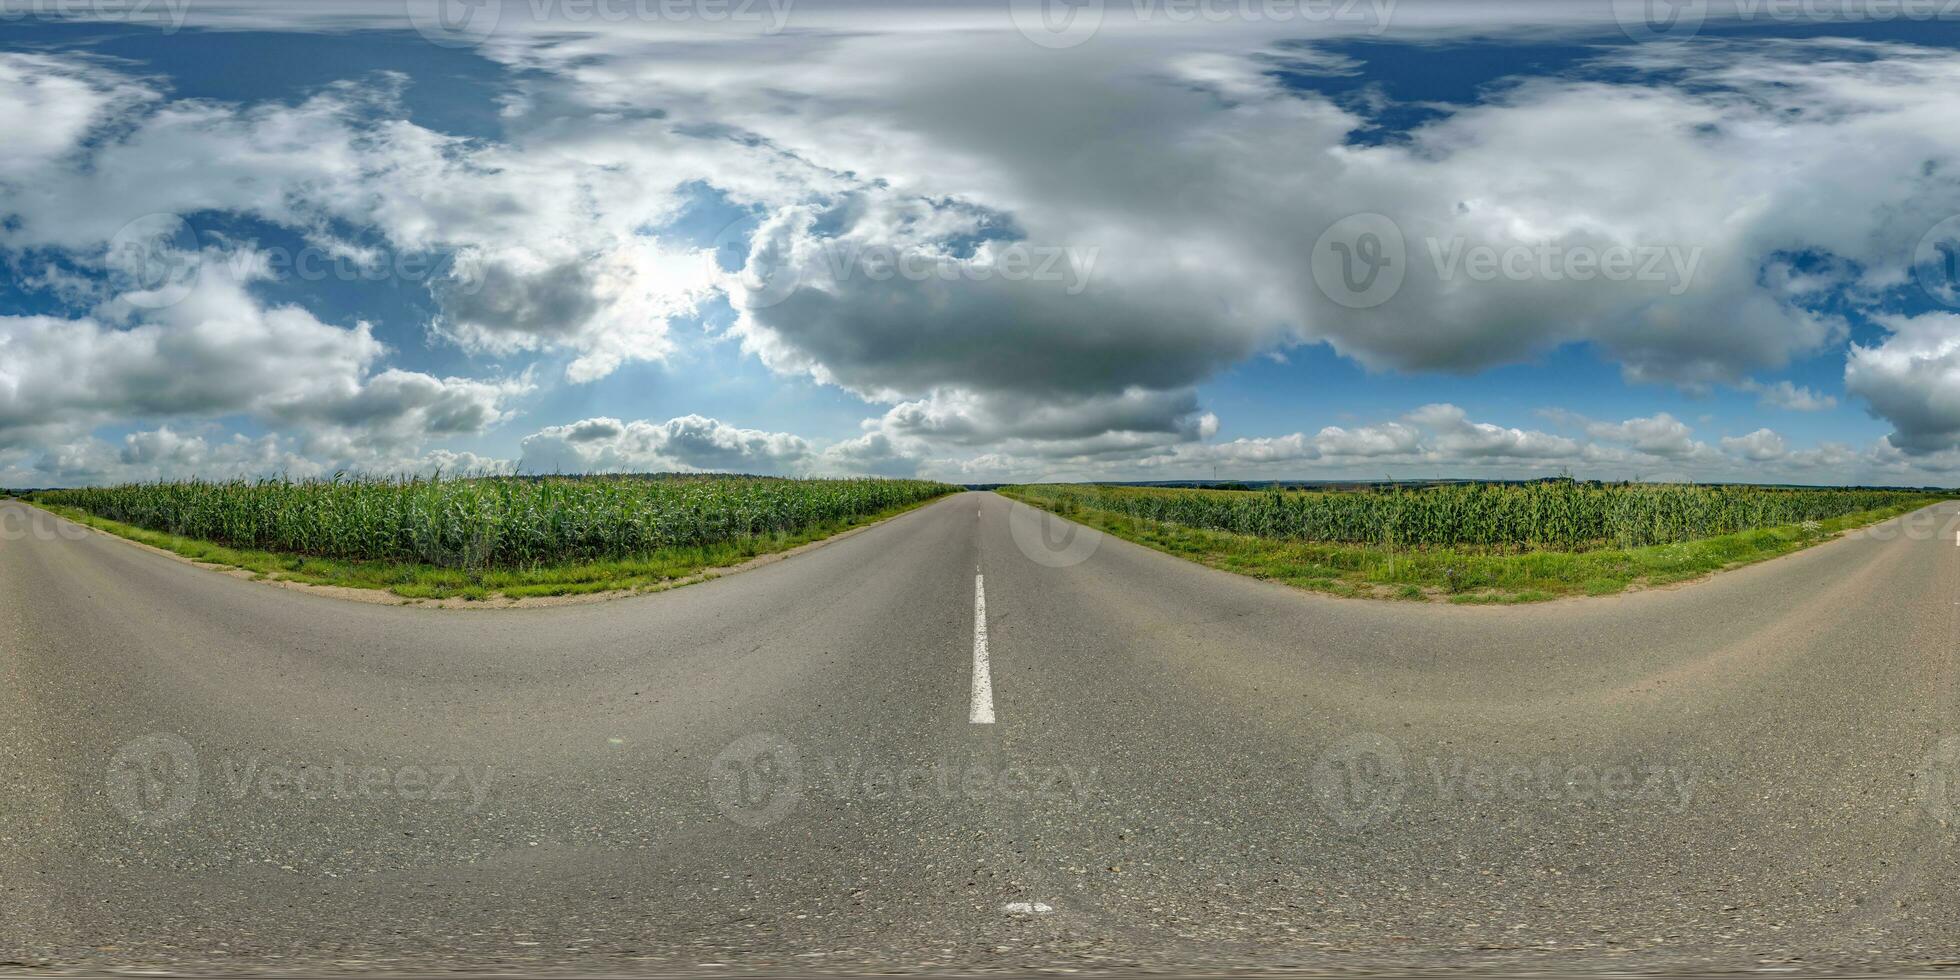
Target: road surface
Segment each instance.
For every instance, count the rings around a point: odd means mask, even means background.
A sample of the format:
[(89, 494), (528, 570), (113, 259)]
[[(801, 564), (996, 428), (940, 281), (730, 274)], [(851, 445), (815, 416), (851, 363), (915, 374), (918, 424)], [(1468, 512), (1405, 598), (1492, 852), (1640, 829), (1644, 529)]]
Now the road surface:
[(36, 968), (407, 972), (448, 966), (604, 972), (1166, 970), (1925, 970), (1960, 953), (1955, 820), (1960, 814), (1955, 657), (1960, 575), (1954, 504), (1688, 588), (1500, 610), (1329, 599), (1229, 575), (1043, 520), (994, 494), (961, 494), (783, 562), (669, 593), (558, 609), (445, 611), (356, 603), (231, 578), (0, 504), (0, 960)]

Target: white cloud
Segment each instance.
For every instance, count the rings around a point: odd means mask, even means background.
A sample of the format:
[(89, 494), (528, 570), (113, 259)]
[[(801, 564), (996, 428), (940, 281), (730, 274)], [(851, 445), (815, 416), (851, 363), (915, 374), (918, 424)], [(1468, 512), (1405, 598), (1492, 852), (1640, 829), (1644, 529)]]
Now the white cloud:
[[(808, 90), (792, 104), (717, 78), (716, 109), (807, 155), (886, 181), (869, 206), (859, 198), (820, 213), (831, 227), (821, 236), (811, 213), (784, 211), (753, 258), (800, 268), (801, 280), (782, 301), (750, 310), (744, 330), (771, 363), (863, 389), (913, 391), (965, 381), (1033, 386), (1095, 344), (1104, 355), (1069, 379), (1077, 385), (1186, 385), (1267, 345), (1293, 338), (1323, 341), (1382, 368), (1471, 370), (1520, 359), (1555, 344), (1589, 339), (1608, 349), (1634, 378), (1700, 386), (1785, 362), (1841, 336), (1842, 323), (1800, 305), (1811, 285), (1790, 274), (1782, 254), (1810, 247), (1897, 269), (1908, 229), (1888, 224), (1899, 203), (1940, 193), (1919, 178), (1921, 160), (1955, 158), (1960, 139), (1928, 134), (1931, 119), (1951, 111), (1946, 89), (1960, 74), (1951, 55), (1906, 47), (1724, 48), (1724, 68), (1679, 52), (1672, 80), (1612, 84), (1538, 78), (1411, 133), (1409, 143), (1351, 147), (1346, 136), (1367, 120), (1251, 72), (1220, 88), (1220, 54), (1193, 63), (1144, 44), (1056, 64), (1004, 81), (980, 48), (915, 40), (883, 52), (894, 67), (930, 62), (934, 83), (882, 86), (880, 72), (838, 72), (849, 42), (784, 52), (811, 59)], [(893, 219), (891, 214), (979, 207), (1013, 217), (1039, 245), (1099, 249), (1092, 287), (1070, 298), (1061, 289), (813, 277), (807, 265), (834, 239), (924, 249), (938, 231), (930, 214)], [(1369, 209), (1393, 216), (1412, 245), (1402, 291), (1379, 310), (1349, 311), (1325, 300), (1298, 268), (1319, 233), (1342, 215)], [(1432, 269), (1426, 242), (1574, 252), (1655, 249), (1662, 281), (1609, 281), (1539, 273), (1481, 281)], [(1912, 145), (1891, 170), (1848, 167), (1853, 145)], [(1884, 60), (1883, 99), (1828, 94), (1870, 71), (1871, 58)], [(1017, 128), (983, 144), (972, 137), (1004, 103), (1015, 106)], [(634, 82), (694, 94), (695, 83), (651, 66), (632, 73)], [(1054, 134), (1083, 127), (1067, 167), (1053, 166)], [(908, 326), (924, 339), (912, 345), (850, 341), (901, 337)], [(990, 352), (971, 339), (984, 323), (1002, 348)], [(1806, 99), (1829, 106), (1823, 117), (1789, 111)], [(1034, 99), (1033, 87), (1074, 92), (1072, 99)], [(986, 87), (967, 84), (968, 70), (993, 78)], [(1822, 209), (1825, 194), (1851, 203)]]
[(879, 430), (901, 444), (924, 446), (916, 452), (996, 446), (1020, 454), (1060, 457), (1113, 452), (1130, 453), (1206, 438), (1216, 431), (1216, 418), (1201, 410), (1195, 392), (1188, 390), (1158, 391), (1134, 388), (1112, 394), (1035, 399), (1005, 394), (975, 395), (959, 389), (933, 391), (928, 397), (895, 405), (876, 423)]
[[(246, 287), (255, 264), (208, 252), (203, 270), (179, 301), (156, 310), (139, 309), (126, 295), (101, 305), (99, 316), (71, 319), (43, 316), (0, 317), (0, 447), (45, 445), (75, 439), (99, 425), (134, 419), (206, 420), (248, 416), (309, 441), (330, 437), (367, 447), (359, 455), (398, 451), (432, 438), (475, 435), (509, 418), (508, 402), (529, 389), (528, 380), (478, 381), (376, 367), (387, 351), (366, 322), (344, 327), (324, 323), (297, 306), (265, 306)], [(157, 436), (159, 450), (169, 437)]]
[(1891, 334), (1874, 347), (1852, 345), (1845, 368), (1845, 389), (1866, 401), (1872, 412), (1895, 426), (1889, 442), (1909, 454), (1924, 455), (1960, 447), (1960, 313), (1928, 313), (1914, 317), (1888, 316), (1876, 318)]
[[(499, 139), (461, 139), (408, 121), (400, 75), (341, 82), (295, 100), (240, 104), (178, 98), (127, 66), (68, 55), (0, 55), (0, 131), (27, 134), (0, 150), (0, 249), (58, 249), (99, 272), (115, 232), (142, 214), (219, 211), (268, 221), (332, 248), (450, 253), (456, 261), (434, 284), (434, 339), (498, 357), (566, 354), (566, 382), (593, 382), (632, 362), (669, 359), (684, 340), (672, 327), (729, 298), (735, 339), (771, 369), (855, 391), (884, 414), (857, 438), (832, 445), (704, 421), (699, 434), (638, 421), (606, 447), (540, 431), (525, 458), (613, 466), (944, 466), (1159, 467), (1229, 450), (1249, 459), (1536, 466), (1567, 460), (1694, 468), (1719, 455), (1669, 415), (1598, 424), (1592, 442), (1478, 421), (1434, 405), (1398, 419), (1211, 444), (1219, 425), (1194, 392), (1235, 363), (1319, 342), (1376, 369), (1469, 372), (1588, 342), (1634, 379), (1694, 387), (1737, 384), (1778, 408), (1827, 410), (1831, 395), (1749, 378), (1840, 341), (1845, 326), (1813, 301), (1840, 286), (1858, 303), (1904, 283), (1918, 216), (1960, 211), (1960, 190), (1927, 176), (1960, 164), (1954, 100), (1960, 55), (1908, 45), (1703, 39), (1601, 55), (1619, 69), (1523, 79), (1383, 143), (1356, 142), (1382, 98), (1333, 99), (1282, 84), (1274, 72), (1355, 74), (1368, 66), (1244, 31), (1211, 37), (1119, 32), (1062, 58), (1003, 59), (1000, 37), (969, 30), (848, 31), (709, 41), (666, 31), (510, 31), (483, 51), (515, 68)], [(298, 306), (260, 307), (243, 288), (204, 283), (183, 306), (149, 314), (109, 302), (87, 317), (0, 320), (0, 445), (53, 447), (109, 422), (245, 415), (291, 429), (303, 452), (347, 456), (370, 433), (386, 459), (502, 423), (530, 381), (481, 382), (392, 369), (370, 328), (329, 325)], [(1894, 445), (1925, 458), (1952, 446), (1960, 430), (1940, 322), (1850, 352), (1845, 385), (1895, 425)], [(1390, 215), (1409, 243), (1403, 288), (1380, 308), (1353, 311), (1319, 293), (1306, 263), (1323, 229), (1359, 210)], [(1477, 246), (1563, 255), (1654, 248), (1660, 279), (1582, 280), (1546, 265), (1485, 280), (1434, 258)], [(673, 227), (702, 198), (760, 220), (741, 277), (721, 274), (698, 229)], [(88, 381), (56, 391), (44, 368)], [(54, 286), (67, 268), (24, 272)]]
[[(153, 87), (97, 63), (71, 58), (43, 57), (0, 63), (0, 82), (10, 70), (30, 93), (59, 89), (65, 96), (58, 107), (0, 99), (0, 111), (30, 118), (65, 147), (81, 124), (104, 130), (104, 136), (66, 165), (14, 168), (0, 183), (0, 247), (64, 249), (94, 261), (125, 226), (152, 216), (220, 211), (249, 216), (298, 232), (330, 253), (376, 251), (340, 240), (331, 229), (338, 223), (372, 233), (394, 253), (453, 257), (429, 285), (444, 314), (432, 327), (437, 334), (475, 350), (501, 352), (564, 349), (577, 355), (567, 373), (571, 381), (593, 381), (631, 360), (659, 360), (671, 353), (667, 321), (694, 313), (722, 277), (707, 252), (657, 241), (647, 231), (666, 223), (687, 199), (676, 180), (650, 177), (661, 143), (673, 138), (664, 126), (642, 127), (633, 135), (612, 124), (572, 135), (539, 136), (540, 142), (481, 143), (437, 133), (405, 121), (397, 100), (408, 79), (394, 74), (333, 85), (300, 102), (245, 105), (166, 99)], [(200, 245), (216, 236), (192, 227)], [(88, 103), (67, 88), (98, 94)], [(54, 116), (84, 120), (64, 128)]]
[(691, 415), (656, 423), (644, 420), (625, 422), (612, 418), (593, 418), (543, 429), (523, 439), (520, 473), (686, 472), (691, 471), (784, 474), (803, 467), (812, 456), (812, 445), (797, 435), (739, 428), (705, 416)]
[(1415, 452), (1419, 446), (1420, 435), (1414, 427), (1396, 422), (1388, 422), (1378, 425), (1350, 429), (1339, 426), (1324, 426), (1313, 438), (1312, 443), (1317, 452), (1325, 456), (1363, 457), (1405, 456)]
[(1434, 404), (1417, 409), (1409, 417), (1432, 432), (1432, 448), (1446, 456), (1469, 459), (1491, 458), (1502, 459), (1563, 459), (1572, 457), (1579, 449), (1578, 443), (1571, 439), (1544, 433), (1469, 421), (1463, 409), (1447, 404)]
[(395, 454), (378, 453), (372, 446), (350, 443), (342, 456), (323, 456), (316, 450), (303, 452), (290, 440), (274, 435), (250, 436), (186, 430), (168, 426), (128, 433), (118, 442), (89, 436), (51, 446), (43, 451), (0, 450), (0, 486), (68, 486), (195, 478), (210, 480), (280, 477), (302, 479), (326, 477), (337, 471), (388, 474), (487, 474), (509, 472), (510, 462), (469, 452), (443, 449)]
[(1786, 410), (1812, 412), (1833, 409), (1839, 404), (1834, 396), (1819, 393), (1805, 386), (1799, 386), (1788, 380), (1782, 380), (1767, 384), (1750, 379), (1746, 379), (1738, 385), (1742, 390), (1756, 393), (1762, 405)]
[(1624, 445), (1639, 453), (1669, 459), (1682, 459), (1704, 454), (1708, 448), (1705, 443), (1692, 439), (1692, 428), (1665, 411), (1652, 416), (1628, 419), (1618, 423), (1593, 423), (1586, 426), (1587, 434), (1597, 440)]
[(1783, 437), (1770, 429), (1762, 428), (1741, 437), (1725, 437), (1721, 439), (1722, 450), (1731, 454), (1755, 462), (1765, 462), (1780, 459), (1788, 455)]
[(111, 116), (131, 110), (155, 96), (148, 88), (101, 69), (99, 62), (79, 61), (43, 54), (0, 51), (0, 105), (0, 131), (8, 135), (0, 144), (0, 187), (76, 151), (85, 136)]
[(458, 254), (448, 274), (433, 284), (444, 309), (434, 331), (470, 349), (504, 353), (562, 347), (581, 352), (567, 369), (567, 379), (578, 384), (605, 377), (628, 361), (661, 361), (674, 351), (667, 329), (673, 318), (695, 315), (722, 277), (708, 252), (667, 249), (652, 241), (634, 240), (603, 251), (549, 258), (524, 245), (491, 253), (472, 248)]

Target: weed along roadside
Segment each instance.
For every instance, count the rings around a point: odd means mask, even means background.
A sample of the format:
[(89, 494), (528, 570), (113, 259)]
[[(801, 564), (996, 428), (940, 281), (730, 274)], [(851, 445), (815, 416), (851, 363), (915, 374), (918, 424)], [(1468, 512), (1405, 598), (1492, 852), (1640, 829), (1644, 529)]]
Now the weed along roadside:
[(1921, 492), (1867, 489), (1782, 489), (1730, 486), (1607, 484), (1550, 481), (1530, 484), (1454, 484), (1432, 487), (1329, 491), (1184, 489), (1077, 485), (1025, 485), (1002, 488), (1005, 496), (1149, 547), (1220, 569), (1336, 595), (1467, 604), (1531, 602), (1576, 595), (1603, 595), (1678, 583), (1796, 551), (1838, 534), (1914, 511), (1945, 498)]

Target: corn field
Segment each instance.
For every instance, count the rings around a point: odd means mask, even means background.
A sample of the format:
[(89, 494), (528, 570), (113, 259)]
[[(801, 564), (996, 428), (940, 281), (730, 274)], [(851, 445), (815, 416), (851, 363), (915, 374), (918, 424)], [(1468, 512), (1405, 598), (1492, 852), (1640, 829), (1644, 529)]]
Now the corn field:
[(1493, 550), (1574, 550), (1666, 544), (1772, 526), (1820, 520), (1932, 498), (1916, 492), (1856, 489), (1778, 489), (1742, 486), (1606, 484), (1564, 480), (1529, 484), (1462, 484), (1367, 491), (1232, 491), (1096, 486), (1022, 486), (1013, 491), (1065, 513), (1074, 508), (1089, 508), (1190, 527), (1279, 539), (1394, 546), (1472, 547)]
[(239, 547), (341, 559), (411, 562), (474, 570), (641, 557), (664, 549), (710, 545), (749, 537), (797, 533), (819, 525), (862, 517), (953, 491), (952, 486), (920, 481), (869, 479), (793, 479), (734, 477), (639, 477), (423, 479), (336, 478), (318, 481), (167, 482), (54, 491), (37, 494), (37, 499), (139, 527)]

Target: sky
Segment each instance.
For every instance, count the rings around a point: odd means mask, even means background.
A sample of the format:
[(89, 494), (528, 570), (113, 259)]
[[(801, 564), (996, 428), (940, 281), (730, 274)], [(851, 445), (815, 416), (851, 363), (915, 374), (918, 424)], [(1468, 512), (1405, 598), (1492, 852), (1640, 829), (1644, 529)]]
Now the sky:
[(0, 486), (37, 487), (163, 479), (421, 473), (692, 471), (921, 477), (966, 483), (1051, 480), (1581, 478), (1956, 486), (1960, 481), (1960, 29), (1949, 0), (1472, 0), (1006, 0), (932, 5), (806, 0), (0, 0)]

